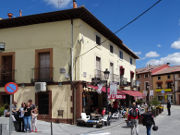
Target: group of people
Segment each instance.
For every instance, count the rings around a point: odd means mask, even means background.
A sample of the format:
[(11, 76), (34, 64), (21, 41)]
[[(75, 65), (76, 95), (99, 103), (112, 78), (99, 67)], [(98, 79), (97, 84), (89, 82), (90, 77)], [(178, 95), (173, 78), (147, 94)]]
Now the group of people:
[[(138, 129), (138, 120), (140, 116), (140, 112), (134, 101), (131, 109), (130, 107), (130, 109), (128, 115), (128, 121), (132, 122), (131, 123), (131, 135), (137, 134), (135, 135), (138, 135), (139, 134)], [(147, 131), (147, 135), (151, 135), (151, 131), (152, 125), (154, 125), (153, 128), (155, 130), (159, 129), (158, 128), (155, 124), (154, 117), (152, 113), (151, 108), (149, 107), (147, 112), (142, 114), (141, 113), (142, 123), (145, 127), (146, 126)]]
[[(11, 106), (12, 110), (12, 118), (15, 124), (15, 128), (17, 131), (24, 132), (37, 132), (37, 120), (38, 112), (38, 108), (37, 106), (33, 104), (31, 99), (29, 99), (27, 103), (23, 102), (22, 104), (21, 102), (21, 107), (19, 108), (17, 108), (17, 102), (14, 101), (12, 107)], [(6, 107), (4, 113), (5, 117), (8, 117), (10, 113), (7, 110), (8, 107)]]

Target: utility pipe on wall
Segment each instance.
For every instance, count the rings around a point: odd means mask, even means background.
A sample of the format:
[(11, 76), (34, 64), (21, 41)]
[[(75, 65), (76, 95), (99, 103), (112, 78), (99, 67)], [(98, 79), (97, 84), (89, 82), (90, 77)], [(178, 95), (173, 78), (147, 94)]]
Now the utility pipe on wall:
[(73, 77), (74, 79), (73, 70), (74, 64), (73, 59), (74, 59), (73, 55), (73, 51), (74, 43), (73, 44), (74, 40), (74, 36), (73, 35), (74, 31), (73, 24), (74, 26), (73, 21), (73, 19), (71, 19), (71, 43), (72, 41), (71, 46), (71, 85), (73, 92), (73, 102), (74, 100), (73, 105), (73, 113), (74, 111), (73, 116), (74, 120), (73, 121), (75, 124), (76, 120), (76, 89), (73, 84)]

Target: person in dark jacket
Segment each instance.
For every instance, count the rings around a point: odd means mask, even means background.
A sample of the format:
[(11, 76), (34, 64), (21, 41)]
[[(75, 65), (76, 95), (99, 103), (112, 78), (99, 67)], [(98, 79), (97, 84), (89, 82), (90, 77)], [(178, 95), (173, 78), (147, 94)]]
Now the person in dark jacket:
[(170, 117), (171, 113), (171, 109), (170, 111), (171, 105), (171, 104), (169, 100), (168, 99), (167, 106), (168, 114)]
[(147, 135), (151, 135), (151, 129), (152, 125), (155, 125), (154, 117), (151, 111), (151, 108), (150, 108), (147, 110), (149, 111), (141, 115), (142, 119), (142, 122), (144, 126), (146, 126), (147, 131)]

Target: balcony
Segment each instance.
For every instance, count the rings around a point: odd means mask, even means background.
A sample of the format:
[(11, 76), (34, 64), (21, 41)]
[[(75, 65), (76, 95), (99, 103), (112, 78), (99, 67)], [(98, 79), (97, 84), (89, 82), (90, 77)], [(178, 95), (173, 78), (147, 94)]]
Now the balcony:
[(10, 82), (14, 82), (15, 81), (14, 77), (15, 79), (15, 70), (2, 70), (4, 69), (0, 70), (0, 85), (3, 86), (7, 83)]
[(53, 82), (53, 68), (51, 67), (46, 67), (44, 68), (33, 68), (32, 71), (33, 76), (31, 80), (33, 82)]
[(136, 80), (132, 80), (131, 83), (131, 87), (135, 88), (138, 87), (139, 87), (139, 85), (137, 81)]
[(129, 85), (128, 84), (127, 78), (122, 77), (120, 80), (120, 86), (124, 87)]
[(104, 76), (103, 73), (104, 75), (103, 71), (99, 70), (100, 69), (95, 69), (95, 78), (97, 78), (101, 80), (102, 80)]
[[(104, 71), (103, 71), (96, 69), (95, 70), (95, 77), (93, 79), (95, 78), (100, 81), (101, 80), (105, 80), (104, 75)], [(120, 80), (120, 76), (115, 74), (109, 74), (109, 81), (112, 82), (118, 82), (119, 84)]]

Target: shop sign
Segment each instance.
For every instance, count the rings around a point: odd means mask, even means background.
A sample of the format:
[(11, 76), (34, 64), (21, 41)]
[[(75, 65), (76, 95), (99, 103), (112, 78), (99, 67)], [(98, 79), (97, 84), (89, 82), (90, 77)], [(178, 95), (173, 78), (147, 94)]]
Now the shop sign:
[(150, 96), (154, 96), (154, 90), (150, 90)]
[(156, 89), (156, 92), (161, 92), (162, 90), (166, 92), (171, 92), (173, 90), (171, 89)]
[(103, 84), (98, 84), (98, 88), (97, 93), (101, 94), (102, 92)]
[(166, 92), (163, 90), (161, 90), (161, 93), (164, 94)]
[(117, 94), (117, 84), (113, 83), (111, 83), (110, 86), (110, 96), (114, 96), (114, 98)]
[(126, 99), (126, 95), (115, 95), (117, 96), (108, 95), (108, 99)]
[(147, 91), (145, 90), (144, 89), (143, 93), (146, 97), (147, 95)]

